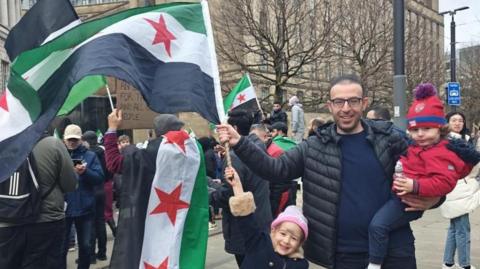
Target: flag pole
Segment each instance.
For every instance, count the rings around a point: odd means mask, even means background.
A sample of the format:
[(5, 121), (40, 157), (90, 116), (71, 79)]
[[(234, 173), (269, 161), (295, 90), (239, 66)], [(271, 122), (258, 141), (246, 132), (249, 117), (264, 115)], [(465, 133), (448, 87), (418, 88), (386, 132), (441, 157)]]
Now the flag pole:
[(113, 112), (114, 108), (112, 97), (108, 84), (105, 85), (107, 92), (107, 93), (111, 107), (111, 108)]
[[(202, 0), (201, 2), (203, 15), (207, 34), (207, 39), (209, 46), (210, 58), (212, 69), (212, 73), (214, 84), (214, 88), (217, 111), (221, 123), (226, 123), (227, 119), (225, 113), (221, 91), (218, 66), (215, 49), (215, 44), (213, 36), (213, 30), (211, 24), (210, 14), (207, 0)], [(231, 167), (231, 157), (229, 153), (230, 148), (228, 141), (224, 144), (225, 150), (225, 155), (227, 163), (227, 166)]]

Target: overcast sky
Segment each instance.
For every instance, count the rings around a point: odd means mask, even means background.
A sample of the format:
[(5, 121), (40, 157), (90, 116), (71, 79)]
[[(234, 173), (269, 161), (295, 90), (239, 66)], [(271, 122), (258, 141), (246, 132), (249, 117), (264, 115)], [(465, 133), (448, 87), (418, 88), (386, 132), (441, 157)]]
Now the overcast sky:
[[(469, 9), (460, 11), (455, 15), (456, 29), (456, 47), (459, 48), (469, 46), (475, 44), (475, 45), (480, 44), (480, 0), (439, 0), (439, 12), (450, 10), (465, 6), (469, 6)], [(445, 50), (450, 51), (450, 30), (451, 16), (447, 14), (444, 15), (445, 37)]]

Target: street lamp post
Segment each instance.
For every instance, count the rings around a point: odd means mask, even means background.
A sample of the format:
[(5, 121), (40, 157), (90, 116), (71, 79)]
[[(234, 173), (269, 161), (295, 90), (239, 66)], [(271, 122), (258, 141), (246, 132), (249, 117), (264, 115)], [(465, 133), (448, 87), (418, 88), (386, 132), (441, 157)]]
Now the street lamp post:
[(393, 97), (394, 109), (394, 116), (393, 121), (395, 125), (404, 130), (406, 129), (406, 119), (405, 115), (406, 103), (406, 79), (404, 61), (405, 63), (404, 42), (404, 0), (394, 0), (393, 4), (394, 26), (394, 66), (393, 87), (394, 99)]
[[(456, 26), (455, 22), (454, 17), (457, 11), (460, 11), (469, 9), (468, 5), (463, 7), (452, 10), (446, 11), (439, 13), (441, 15), (449, 14), (451, 16), (450, 31), (450, 40), (451, 38), (450, 47), (450, 82), (456, 82), (456, 49), (455, 30)], [(452, 111), (456, 111), (456, 106), (452, 106)]]

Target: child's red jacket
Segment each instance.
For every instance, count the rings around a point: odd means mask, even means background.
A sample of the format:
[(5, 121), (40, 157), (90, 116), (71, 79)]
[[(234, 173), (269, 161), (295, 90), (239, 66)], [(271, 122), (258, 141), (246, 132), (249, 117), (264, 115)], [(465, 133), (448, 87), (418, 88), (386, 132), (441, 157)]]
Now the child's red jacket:
[(423, 147), (415, 145), (409, 145), (406, 156), (402, 156), (400, 160), (403, 166), (403, 172), (405, 176), (414, 180), (414, 193), (420, 196), (433, 197), (440, 197), (445, 195), (452, 191), (456, 185), (457, 181), (467, 176), (473, 167), (466, 163), (446, 147), (448, 140), (442, 140), (438, 143), (428, 147)]

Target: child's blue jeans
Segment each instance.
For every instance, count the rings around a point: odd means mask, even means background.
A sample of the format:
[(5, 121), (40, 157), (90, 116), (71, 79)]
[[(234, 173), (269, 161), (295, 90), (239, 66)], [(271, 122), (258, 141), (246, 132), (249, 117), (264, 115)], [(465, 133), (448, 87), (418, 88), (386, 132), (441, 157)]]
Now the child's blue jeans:
[(388, 252), (388, 249), (390, 232), (406, 225), (411, 221), (419, 218), (424, 213), (421, 211), (405, 212), (406, 205), (402, 203), (398, 197), (393, 196), (375, 215), (371, 221), (369, 227), (369, 263), (382, 264)]

